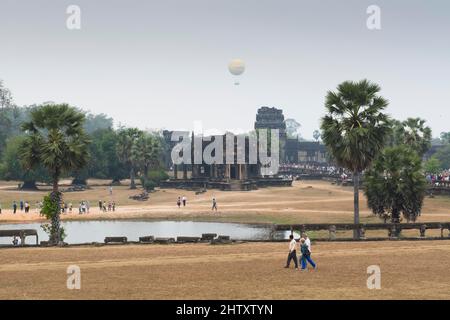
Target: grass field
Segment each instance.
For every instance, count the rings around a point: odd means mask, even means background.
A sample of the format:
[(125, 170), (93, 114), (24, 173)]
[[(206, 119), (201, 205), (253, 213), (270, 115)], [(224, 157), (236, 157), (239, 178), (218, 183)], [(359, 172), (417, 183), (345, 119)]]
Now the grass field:
[[(141, 190), (130, 190), (126, 185), (113, 188), (113, 197), (109, 196), (108, 188), (105, 181), (93, 181), (91, 189), (80, 192), (69, 192), (64, 194), (65, 202), (73, 202), (74, 210), (73, 214), (63, 215), (62, 219), (135, 219), (139, 218), (152, 219), (168, 219), (262, 223), (287, 223), (352, 222), (353, 216), (353, 187), (346, 187), (336, 186), (324, 181), (295, 181), (293, 187), (277, 188), (263, 188), (249, 192), (241, 192), (209, 190), (205, 193), (197, 195), (192, 191), (169, 189), (158, 190), (151, 194), (149, 201), (141, 202), (129, 199), (130, 195), (139, 194)], [(42, 219), (37, 212), (33, 209), (36, 201), (41, 199), (49, 191), (20, 191), (16, 189), (17, 184), (1, 182), (0, 187), (0, 202), (3, 207), (3, 213), (0, 217), (0, 222), (22, 222)], [(425, 198), (423, 210), (419, 221), (450, 221), (450, 197)], [(11, 211), (11, 202), (21, 200), (31, 201), (32, 209), (30, 214), (19, 213), (14, 216)], [(365, 199), (361, 191), (361, 221), (365, 223), (381, 221), (367, 208)], [(96, 207), (99, 200), (108, 201), (112, 199), (119, 205), (116, 213), (103, 213)], [(89, 200), (92, 209), (88, 215), (78, 215), (78, 203), (82, 200)], [(188, 200), (188, 205), (184, 208), (179, 209), (175, 206), (177, 197), (185, 195)], [(217, 200), (219, 209), (217, 213), (211, 213), (211, 200), (214, 196)]]
[[(136, 245), (93, 247), (49, 248), (16, 248), (0, 250), (0, 299), (299, 299), (450, 299), (450, 274), (447, 269), (450, 264), (450, 241), (384, 241), (373, 243), (313, 243), (313, 257), (320, 268), (314, 272), (302, 272), (283, 268), (286, 260), (287, 243), (271, 243), (219, 245), (198, 244), (188, 245)], [(81, 268), (81, 290), (67, 290), (67, 267), (74, 264)], [(381, 289), (368, 289), (366, 284), (368, 278), (367, 267), (371, 265), (379, 265), (381, 272)]]
[[(450, 299), (450, 240), (432, 241), (332, 242), (313, 243), (313, 257), (319, 265), (318, 272), (304, 272), (283, 269), (287, 252), (287, 243), (246, 243), (214, 246), (207, 244), (179, 245), (133, 245), (94, 247), (44, 248), (0, 248), (0, 299), (261, 299)], [(214, 190), (198, 195), (191, 191), (169, 189), (152, 192), (149, 201), (139, 202), (128, 199), (130, 195), (139, 193), (139, 190), (129, 190), (127, 186), (115, 187), (111, 199), (105, 182), (97, 181), (88, 191), (64, 193), (65, 200), (75, 204), (82, 200), (90, 200), (92, 208), (89, 214), (79, 216), (76, 210), (73, 214), (63, 215), (63, 219), (174, 219), (187, 220), (283, 223), (351, 222), (353, 215), (353, 196), (351, 187), (340, 187), (321, 181), (299, 181), (289, 188), (267, 188), (249, 192), (226, 192)], [(48, 190), (25, 192), (14, 190), (17, 184), (0, 182), (0, 200), (3, 206), (2, 222), (24, 222), (42, 219), (37, 212), (12, 214), (9, 205), (13, 200), (26, 200), (32, 203), (42, 198)], [(450, 221), (450, 198), (437, 197), (432, 199), (427, 198), (419, 221)], [(74, 264), (81, 268), (82, 290), (67, 290), (67, 267)], [(366, 285), (369, 265), (378, 265), (381, 269), (381, 290), (369, 290)], [(100, 200), (114, 199), (119, 205), (116, 213), (101, 213), (95, 205)], [(361, 193), (361, 222), (380, 222), (368, 209)], [(183, 195), (188, 197), (188, 207), (178, 209), (175, 204), (177, 197)], [(218, 198), (219, 213), (211, 213), (210, 206), (212, 197)], [(410, 235), (417, 237), (417, 230)], [(319, 235), (309, 233), (312, 238)]]

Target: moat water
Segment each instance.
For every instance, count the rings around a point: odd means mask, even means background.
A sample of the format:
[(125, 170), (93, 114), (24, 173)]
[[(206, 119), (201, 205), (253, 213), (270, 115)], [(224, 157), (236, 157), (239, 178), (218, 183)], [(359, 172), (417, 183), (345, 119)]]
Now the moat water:
[[(140, 221), (118, 220), (108, 220), (106, 221), (68, 221), (62, 223), (67, 235), (65, 242), (71, 244), (75, 244), (95, 242), (103, 242), (105, 237), (110, 236), (124, 236), (128, 238), (128, 241), (138, 241), (141, 236), (169, 237), (186, 236), (196, 236), (200, 237), (202, 233), (215, 233), (219, 235), (228, 235), (234, 240), (269, 240), (271, 231), (270, 226), (233, 223), (211, 222), (185, 221)], [(48, 240), (48, 237), (41, 227), (41, 223), (27, 223), (23, 224), (0, 224), (0, 230), (17, 229), (37, 229), (40, 241)], [(289, 232), (279, 232), (274, 235), (276, 239), (287, 239)], [(12, 239), (8, 238), (0, 238), (0, 244), (11, 244)], [(35, 244), (35, 237), (29, 236), (26, 240), (26, 244)]]

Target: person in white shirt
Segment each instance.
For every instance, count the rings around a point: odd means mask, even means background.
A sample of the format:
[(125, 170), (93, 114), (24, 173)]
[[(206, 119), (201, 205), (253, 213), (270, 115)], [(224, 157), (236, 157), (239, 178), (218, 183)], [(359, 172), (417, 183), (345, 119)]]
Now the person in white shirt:
[(298, 269), (298, 261), (296, 253), (296, 247), (297, 245), (296, 240), (295, 240), (293, 235), (291, 234), (289, 238), (290, 240), (289, 247), (289, 251), (287, 261), (285, 268), (289, 268), (291, 260), (294, 260), (295, 269)]
[(311, 247), (311, 242), (308, 236), (307, 237), (307, 233), (303, 233), (302, 235), (302, 239), (303, 238), (305, 239), (305, 243), (308, 247), (308, 249), (310, 253), (312, 252)]

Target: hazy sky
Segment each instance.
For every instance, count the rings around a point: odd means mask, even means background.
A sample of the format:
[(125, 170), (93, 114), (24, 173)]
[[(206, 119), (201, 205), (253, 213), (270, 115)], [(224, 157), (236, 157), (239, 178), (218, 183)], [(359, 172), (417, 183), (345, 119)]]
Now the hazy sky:
[[(324, 112), (324, 95), (343, 81), (367, 78), (381, 85), (383, 95), (391, 102), (387, 112), (399, 119), (418, 116), (427, 119), (436, 136), (442, 131), (450, 131), (450, 1), (446, 0), (370, 0), (313, 1), (259, 0), (167, 0), (153, 1), (71, 0), (0, 0), (0, 77), (11, 90), (17, 104), (22, 105), (47, 101), (66, 102), (96, 113), (106, 113), (122, 124), (143, 128), (192, 128), (194, 120), (202, 120), (204, 128), (252, 130), (257, 108), (264, 105), (282, 108), (286, 118), (293, 118), (302, 124), (301, 134), (310, 139)], [(81, 8), (81, 30), (69, 30), (66, 26), (66, 8), (73, 3)], [(226, 67), (232, 58), (242, 58), (246, 63), (246, 70), (237, 87)], [(381, 30), (370, 30), (366, 27), (367, 7), (373, 3), (381, 8)]]

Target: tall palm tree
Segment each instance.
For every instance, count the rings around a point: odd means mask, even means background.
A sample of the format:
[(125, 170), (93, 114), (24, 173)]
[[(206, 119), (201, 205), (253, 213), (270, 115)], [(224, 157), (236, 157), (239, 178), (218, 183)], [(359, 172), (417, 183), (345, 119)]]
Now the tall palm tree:
[(155, 166), (159, 163), (159, 159), (160, 147), (159, 142), (156, 137), (152, 135), (147, 133), (143, 133), (136, 141), (131, 150), (131, 155), (136, 165), (139, 169), (144, 181), (146, 181), (148, 174), (149, 169), (153, 166)]
[(25, 167), (29, 169), (41, 165), (46, 168), (50, 175), (53, 187), (50, 197), (53, 204), (52, 211), (49, 215), (51, 219), (50, 243), (58, 244), (61, 240), (60, 215), (60, 204), (62, 196), (59, 190), (58, 182), (63, 174), (73, 170), (81, 169), (87, 164), (88, 156), (87, 147), (89, 140), (83, 129), (83, 125), (85, 117), (83, 113), (72, 107), (66, 104), (50, 104), (34, 108), (30, 113), (30, 121), (23, 124), (21, 129), (25, 132), (26, 137), (21, 147), (20, 158)]
[[(341, 83), (337, 88), (337, 92), (328, 92), (326, 97), (325, 106), (327, 113), (321, 120), (322, 140), (327, 146), (337, 164), (353, 172), (354, 196), (354, 223), (359, 224), (359, 197), (360, 175), (371, 163), (383, 148), (386, 137), (390, 130), (389, 117), (382, 112), (389, 104), (384, 98), (378, 95), (380, 88), (377, 84), (372, 83), (367, 80), (363, 80), (358, 82), (348, 81)], [(355, 230), (354, 237), (359, 239), (359, 231)]]
[(136, 128), (123, 128), (118, 132), (117, 151), (117, 155), (120, 162), (126, 166), (129, 171), (130, 179), (130, 189), (136, 189), (135, 179), (135, 175), (136, 163), (132, 153), (133, 147), (138, 139), (142, 136), (143, 132)]
[(398, 145), (406, 145), (412, 148), (421, 157), (431, 148), (432, 132), (431, 128), (425, 125), (426, 120), (419, 118), (409, 118), (395, 127), (394, 137), (395, 135), (395, 143)]

